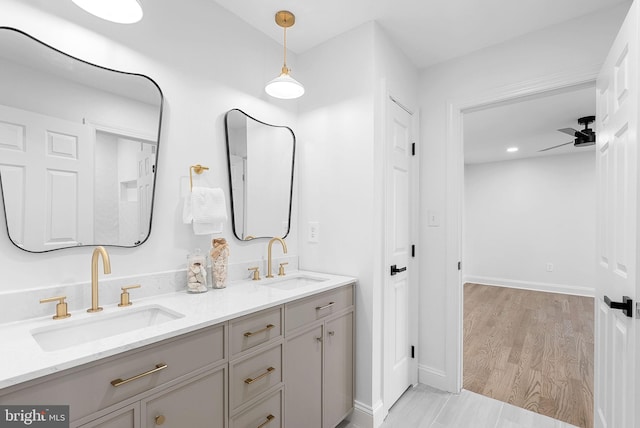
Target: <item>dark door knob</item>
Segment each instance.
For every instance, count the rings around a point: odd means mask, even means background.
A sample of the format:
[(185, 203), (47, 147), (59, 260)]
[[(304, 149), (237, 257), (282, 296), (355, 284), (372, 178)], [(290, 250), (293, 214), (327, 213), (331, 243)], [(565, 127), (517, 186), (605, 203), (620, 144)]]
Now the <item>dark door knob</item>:
[(393, 276), (400, 272), (403, 272), (407, 270), (407, 266), (398, 269), (396, 265), (392, 265), (390, 271), (391, 276)]
[(623, 302), (613, 302), (609, 297), (605, 295), (604, 298), (605, 303), (612, 309), (621, 309), (627, 317), (633, 317), (633, 300), (627, 296), (623, 296)]

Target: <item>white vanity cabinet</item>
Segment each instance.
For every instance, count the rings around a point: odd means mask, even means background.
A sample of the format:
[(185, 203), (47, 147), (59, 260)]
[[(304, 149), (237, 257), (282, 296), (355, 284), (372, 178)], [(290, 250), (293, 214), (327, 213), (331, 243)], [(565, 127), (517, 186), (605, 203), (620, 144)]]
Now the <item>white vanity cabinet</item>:
[(286, 304), (285, 309), (285, 419), (286, 427), (325, 428), (335, 428), (353, 408), (354, 396), (354, 327), (353, 284)]

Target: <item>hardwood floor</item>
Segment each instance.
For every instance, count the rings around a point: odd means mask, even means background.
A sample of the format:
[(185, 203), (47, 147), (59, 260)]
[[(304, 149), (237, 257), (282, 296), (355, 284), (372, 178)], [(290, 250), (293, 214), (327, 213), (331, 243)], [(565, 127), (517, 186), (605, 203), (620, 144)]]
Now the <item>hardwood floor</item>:
[(593, 298), (465, 283), (464, 292), (464, 370), (463, 387), (468, 390), (584, 428), (593, 428)]
[[(575, 426), (468, 391), (464, 390), (459, 394), (452, 394), (437, 390), (424, 385), (419, 385), (414, 388), (409, 388), (390, 410), (389, 414), (380, 428), (575, 428)], [(355, 424), (345, 421), (336, 428), (358, 428)]]

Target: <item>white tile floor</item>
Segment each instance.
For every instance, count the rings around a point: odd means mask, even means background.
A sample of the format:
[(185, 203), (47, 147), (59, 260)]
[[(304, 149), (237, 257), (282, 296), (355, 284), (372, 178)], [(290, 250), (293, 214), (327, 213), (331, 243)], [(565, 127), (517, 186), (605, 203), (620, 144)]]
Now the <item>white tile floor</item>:
[[(459, 395), (443, 392), (424, 385), (408, 389), (390, 411), (381, 428), (575, 428), (574, 426), (548, 417), (526, 410), (471, 392), (464, 390)], [(343, 421), (337, 428), (358, 428), (357, 426)]]

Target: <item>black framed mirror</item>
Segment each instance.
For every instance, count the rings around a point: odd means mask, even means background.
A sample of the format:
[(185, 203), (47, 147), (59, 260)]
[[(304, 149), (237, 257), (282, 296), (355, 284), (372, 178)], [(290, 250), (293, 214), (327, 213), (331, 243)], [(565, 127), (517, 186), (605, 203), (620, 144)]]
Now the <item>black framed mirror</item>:
[(150, 234), (164, 95), (158, 85), (148, 76), (110, 69), (73, 57), (15, 28), (0, 27), (0, 186), (9, 238), (18, 247), (29, 252), (43, 252), (70, 247), (104, 245), (108, 246), (135, 247), (145, 242)]
[(286, 237), (290, 231), (296, 139), (293, 130), (286, 126), (268, 124), (252, 117), (239, 109), (232, 109), (225, 114), (225, 127), (227, 146), (227, 155), (230, 187), (233, 231), (236, 238), (245, 241), (261, 238)]

